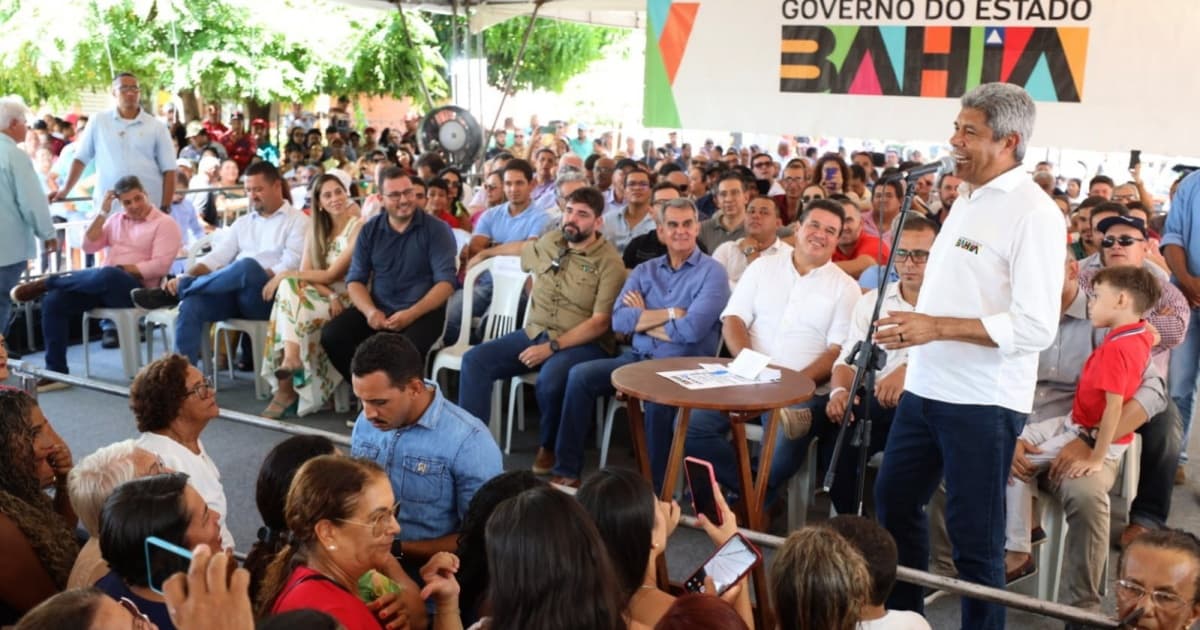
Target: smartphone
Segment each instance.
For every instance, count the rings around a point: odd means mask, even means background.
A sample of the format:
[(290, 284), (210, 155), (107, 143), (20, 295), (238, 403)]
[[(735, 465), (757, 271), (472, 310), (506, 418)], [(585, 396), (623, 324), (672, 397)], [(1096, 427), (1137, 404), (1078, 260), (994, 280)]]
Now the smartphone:
[(714, 470), (710, 462), (690, 456), (685, 458), (685, 471), (695, 514), (704, 514), (708, 520), (718, 526), (722, 525), (722, 516), (713, 493), (716, 483)]
[(704, 581), (707, 576), (712, 576), (717, 596), (722, 594), (730, 587), (741, 579), (757, 564), (761, 561), (761, 555), (758, 549), (741, 534), (735, 534), (723, 545), (693, 574), (683, 583), (686, 591), (696, 593), (703, 593), (705, 588)]
[(1140, 158), (1141, 150), (1131, 150), (1130, 152), (1129, 169), (1132, 170), (1137, 167), (1140, 163)]
[(824, 168), (824, 180), (831, 180), (838, 176), (837, 175), (839, 170), (837, 166), (832, 166)]
[(168, 578), (176, 573), (187, 573), (192, 559), (192, 553), (186, 549), (155, 536), (145, 538), (145, 549), (148, 584), (149, 588), (156, 593), (163, 594), (162, 585)]

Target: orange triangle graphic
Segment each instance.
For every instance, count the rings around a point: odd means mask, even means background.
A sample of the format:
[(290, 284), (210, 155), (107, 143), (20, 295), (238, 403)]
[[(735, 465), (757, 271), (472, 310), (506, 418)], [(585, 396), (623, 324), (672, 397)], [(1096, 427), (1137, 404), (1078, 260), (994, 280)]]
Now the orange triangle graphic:
[(1084, 93), (1083, 87), (1087, 55), (1089, 29), (1077, 27), (1059, 27), (1057, 31), (1074, 81), (1077, 94), (1082, 98)]
[(670, 8), (666, 24), (659, 40), (660, 51), (663, 59), (669, 82), (673, 83), (692, 31), (700, 3), (673, 3)]

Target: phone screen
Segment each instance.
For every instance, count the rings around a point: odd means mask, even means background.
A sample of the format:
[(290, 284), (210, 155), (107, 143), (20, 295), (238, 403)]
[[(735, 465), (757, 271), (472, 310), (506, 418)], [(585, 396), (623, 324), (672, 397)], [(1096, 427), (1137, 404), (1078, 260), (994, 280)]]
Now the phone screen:
[(728, 541), (694, 574), (685, 583), (685, 589), (691, 592), (704, 592), (704, 579), (708, 576), (712, 577), (718, 595), (722, 594), (757, 563), (758, 555), (741, 535), (735, 535)]
[(1140, 162), (1140, 158), (1141, 150), (1131, 150), (1130, 153), (1129, 169), (1131, 170), (1137, 167)]
[(838, 172), (839, 168), (835, 166), (826, 167), (824, 177), (825, 180), (831, 180), (837, 177)]
[(704, 514), (713, 524), (720, 525), (722, 521), (713, 492), (713, 486), (711, 468), (706, 462), (688, 457), (685, 461), (685, 469), (694, 507), (697, 514)]
[(186, 549), (154, 536), (146, 537), (145, 544), (147, 578), (150, 589), (159, 594), (163, 594), (162, 585), (167, 579), (176, 573), (187, 573), (193, 554)]

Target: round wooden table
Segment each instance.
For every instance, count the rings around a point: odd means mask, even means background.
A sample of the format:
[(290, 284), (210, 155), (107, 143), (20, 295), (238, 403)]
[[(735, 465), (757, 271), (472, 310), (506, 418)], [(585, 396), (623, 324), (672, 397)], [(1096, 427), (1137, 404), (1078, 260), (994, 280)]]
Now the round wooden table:
[[(616, 390), (628, 399), (627, 409), (634, 451), (642, 474), (652, 481), (640, 400), (677, 407), (679, 411), (661, 491), (661, 499), (671, 501), (684, 456), (684, 448), (691, 409), (717, 410), (729, 416), (743, 501), (746, 509), (746, 527), (764, 532), (768, 525), (764, 505), (780, 409), (809, 400), (815, 389), (814, 381), (796, 371), (772, 365), (782, 373), (779, 382), (690, 390), (658, 374), (667, 371), (698, 369), (700, 363), (727, 364), (732, 359), (708, 357), (681, 357), (642, 361), (622, 366), (612, 373), (611, 380)], [(766, 413), (768, 420), (763, 425), (762, 450), (756, 480), (751, 471), (745, 421), (755, 419)], [(766, 594), (768, 590), (762, 562), (751, 572), (759, 605), (756, 610), (759, 628), (775, 627)], [(659, 581), (666, 582), (665, 553), (659, 556)]]

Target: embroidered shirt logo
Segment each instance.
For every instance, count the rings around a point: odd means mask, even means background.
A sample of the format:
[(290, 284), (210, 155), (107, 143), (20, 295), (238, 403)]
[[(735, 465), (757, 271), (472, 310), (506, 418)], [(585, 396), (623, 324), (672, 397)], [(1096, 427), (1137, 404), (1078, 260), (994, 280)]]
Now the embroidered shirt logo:
[(964, 237), (961, 237), (956, 241), (955, 246), (973, 254), (979, 254), (980, 244)]

